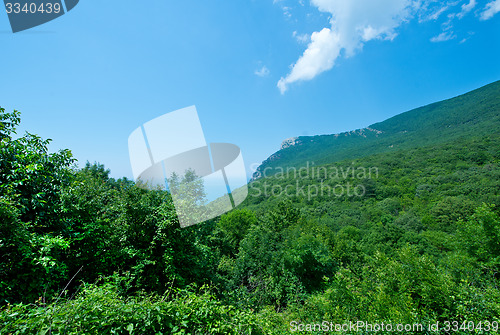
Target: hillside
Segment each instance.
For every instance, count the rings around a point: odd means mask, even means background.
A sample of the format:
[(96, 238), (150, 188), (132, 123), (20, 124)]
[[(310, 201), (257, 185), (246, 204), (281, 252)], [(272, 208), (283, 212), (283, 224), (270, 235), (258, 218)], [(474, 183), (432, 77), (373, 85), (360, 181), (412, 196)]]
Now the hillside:
[(297, 167), (304, 166), (309, 162), (317, 165), (358, 158), (377, 153), (392, 152), (399, 150), (446, 142), (457, 138), (496, 133), (500, 128), (500, 80), (485, 86), (454, 98), (435, 103), (400, 114), (381, 122), (373, 124), (366, 128), (340, 134), (312, 136), (301, 136), (284, 142), (281, 149), (264, 161), (254, 174), (253, 179), (257, 179), (263, 176), (264, 170), (266, 177), (277, 172), (275, 168)]
[[(323, 138), (339, 154), (324, 157), (337, 162), (300, 168), (300, 164), (249, 184), (249, 194), (243, 206), (205, 223), (181, 229), (171, 196), (166, 190), (145, 190), (126, 178), (114, 180), (102, 164), (93, 164), (77, 170), (70, 150), (48, 153), (49, 141), (28, 133), (14, 140), (20, 113), (0, 111), (0, 334), (289, 334), (305, 324), (314, 325), (326, 319), (330, 333), (352, 320), (366, 323), (392, 325), (394, 331), (379, 334), (403, 333), (410, 326), (409, 334), (448, 334), (456, 322), (456, 334), (497, 334), (500, 327), (500, 136), (498, 132), (498, 82), (466, 95), (396, 116), (367, 130)], [(294, 143), (282, 152), (294, 152), (308, 159), (319, 140), (304, 144)], [(314, 326), (308, 334), (324, 334), (326, 329)], [(375, 333), (362, 327), (351, 333)], [(439, 323), (440, 330), (430, 328)]]

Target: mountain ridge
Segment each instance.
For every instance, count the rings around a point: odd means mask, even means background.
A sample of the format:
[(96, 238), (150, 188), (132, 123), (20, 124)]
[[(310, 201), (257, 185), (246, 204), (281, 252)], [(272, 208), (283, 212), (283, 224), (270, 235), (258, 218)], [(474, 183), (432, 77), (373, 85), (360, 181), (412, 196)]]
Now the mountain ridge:
[(257, 169), (253, 175), (252, 180), (258, 179), (265, 175), (266, 169), (273, 169), (279, 166), (283, 168), (291, 166), (299, 167), (311, 162), (319, 164), (331, 163), (342, 160), (358, 158), (377, 153), (422, 146), (434, 143), (440, 143), (461, 137), (496, 132), (500, 129), (500, 80), (452, 98), (436, 102), (401, 113), (383, 121), (372, 124), (367, 127), (337, 134), (294, 137), (284, 140), (279, 150), (267, 158)]

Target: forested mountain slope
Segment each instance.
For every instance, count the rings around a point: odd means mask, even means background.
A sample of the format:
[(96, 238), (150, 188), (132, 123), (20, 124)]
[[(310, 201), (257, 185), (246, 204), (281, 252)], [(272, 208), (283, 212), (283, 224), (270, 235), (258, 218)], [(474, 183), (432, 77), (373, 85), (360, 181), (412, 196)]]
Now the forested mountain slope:
[(391, 152), (406, 148), (410, 148), (444, 142), (466, 136), (485, 135), (498, 132), (500, 128), (500, 81), (498, 81), (457, 97), (418, 108), (395, 116), (382, 122), (376, 123), (366, 128), (334, 135), (304, 136), (293, 139), (293, 145), (287, 145), (264, 161), (254, 175), (254, 180), (264, 175), (268, 176), (275, 172), (275, 167), (303, 166), (307, 163), (323, 164), (362, 157), (376, 153)]
[[(181, 229), (170, 194), (166, 191), (142, 189), (126, 178), (115, 180), (101, 164), (88, 164), (80, 170), (73, 166), (74, 160), (69, 149), (50, 154), (47, 141), (29, 133), (13, 139), (21, 115), (17, 112), (8, 113), (0, 108), (0, 334), (286, 334), (305, 328), (308, 334), (348, 333), (343, 326), (357, 321), (370, 325), (391, 324), (393, 330), (377, 334), (405, 333), (410, 334), (498, 334), (500, 318), (500, 137), (498, 133), (498, 82), (472, 93), (387, 120), (367, 137), (350, 135), (329, 140), (345, 157), (332, 155), (334, 162), (302, 166), (295, 157), (288, 169), (273, 168), (274, 176), (250, 182), (248, 197), (242, 206), (211, 221)], [(308, 160), (311, 152), (306, 144), (290, 147)], [(371, 329), (356, 326), (350, 333), (369, 334)], [(429, 328), (439, 322), (439, 330)]]

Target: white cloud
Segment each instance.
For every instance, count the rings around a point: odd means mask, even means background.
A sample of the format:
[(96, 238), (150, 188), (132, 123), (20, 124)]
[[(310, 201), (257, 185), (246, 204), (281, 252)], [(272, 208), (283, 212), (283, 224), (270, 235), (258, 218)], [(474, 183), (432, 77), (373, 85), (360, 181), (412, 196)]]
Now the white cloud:
[(491, 18), (500, 11), (500, 0), (496, 0), (489, 2), (485, 7), (484, 11), (481, 14), (481, 20), (487, 20)]
[(270, 74), (270, 70), (265, 66), (263, 66), (259, 69), (255, 70), (254, 74), (260, 77), (264, 77), (269, 75)]
[(453, 22), (457, 15), (456, 13), (451, 13), (447, 15), (447, 20), (441, 24), (442, 30), (444, 31), (448, 31), (452, 29), (453, 27)]
[(291, 7), (283, 6), (282, 5), (283, 15), (284, 13), (285, 17), (290, 18), (292, 17), (291, 11)]
[(285, 5), (285, 1), (283, 0), (273, 0), (273, 4), (276, 5), (280, 6), (284, 16), (289, 19), (292, 17), (292, 12), (291, 14), (292, 8), (290, 7)]
[(313, 78), (317, 75), (332, 68), (335, 60), (338, 56), (341, 50), (340, 43), (340, 35), (327, 28), (323, 28), (320, 32), (314, 32), (311, 36), (311, 41), (301, 57), (299, 59), (292, 67), (291, 72), (284, 79), (282, 76), (277, 85), (282, 94), (287, 90), (287, 85), (294, 82), (302, 80), (309, 80)]
[(305, 34), (298, 34), (297, 31), (294, 31), (292, 35), (299, 43), (308, 43), (310, 41), (310, 37), (309, 35), (304, 33)]
[(420, 23), (428, 21), (436, 21), (440, 16), (443, 13), (448, 9), (449, 9), (449, 6), (444, 6), (439, 8), (431, 14), (419, 20)]
[(277, 85), (282, 94), (286, 91), (289, 84), (303, 80), (310, 80), (319, 74), (332, 68), (339, 56), (344, 53), (346, 57), (353, 56), (367, 42), (375, 39), (392, 40), (397, 36), (396, 28), (411, 17), (412, 10), (422, 5), (421, 1), (411, 0), (314, 0), (310, 3), (321, 11), (331, 15), (330, 26), (312, 34), (311, 41), (301, 57), (291, 67), (291, 71), (286, 77), (282, 77)]
[[(373, 40), (394, 40), (397, 36), (399, 26), (414, 19), (421, 23), (440, 20), (441, 32), (429, 40), (433, 42), (440, 42), (458, 39), (459, 43), (463, 43), (471, 36), (458, 36), (453, 32), (455, 23), (478, 7), (478, 0), (447, 0), (443, 1), (435, 0), (310, 0), (311, 6), (328, 15), (329, 19), (329, 25), (309, 35), (304, 34), (300, 35), (295, 31), (292, 35), (301, 43), (308, 43), (307, 47), (295, 63), (291, 65), (289, 73), (280, 79), (277, 85), (283, 95), (294, 82), (310, 80), (323, 72), (330, 70), (338, 61), (339, 57), (351, 57), (361, 50), (366, 43)], [(488, 20), (500, 11), (500, 0), (488, 0), (489, 2), (480, 12), (479, 19)], [(281, 5), (287, 11), (290, 9)]]
[(469, 31), (467, 37), (463, 38), (460, 42), (460, 44), (463, 44), (464, 43), (470, 38), (474, 35), (474, 32), (470, 31), (470, 33)]
[(332, 15), (331, 24), (332, 30), (337, 31), (340, 36), (341, 47), (346, 50), (347, 55), (353, 55), (357, 49), (362, 47), (362, 40), (365, 42), (372, 39), (391, 39), (395, 37), (395, 30), (401, 23), (407, 19), (410, 13), (411, 0), (352, 0), (348, 1), (342, 0), (311, 0), (312, 4), (316, 6), (320, 11), (328, 13)]
[(476, 5), (476, 0), (470, 0), (468, 4), (464, 4), (460, 7), (462, 8), (461, 12), (457, 14), (457, 16), (460, 20), (462, 18), (473, 9)]
[(430, 41), (433, 42), (441, 42), (450, 40), (456, 38), (456, 34), (455, 36), (452, 31), (446, 31), (448, 32), (443, 32), (438, 35), (431, 38)]

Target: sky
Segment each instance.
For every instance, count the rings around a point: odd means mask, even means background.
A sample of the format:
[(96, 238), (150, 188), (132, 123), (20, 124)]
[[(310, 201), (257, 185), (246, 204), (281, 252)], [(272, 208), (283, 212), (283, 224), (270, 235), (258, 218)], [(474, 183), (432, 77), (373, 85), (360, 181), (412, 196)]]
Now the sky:
[(22, 113), (21, 133), (28, 131), (53, 140), (50, 147), (53, 152), (68, 147), (83, 166), (86, 161), (102, 163), (111, 170), (111, 176), (132, 178), (127, 142), (132, 131), (146, 122), (166, 113), (194, 105), (197, 109), (207, 142), (233, 143), (241, 148), (248, 174), (278, 149), (284, 139), (296, 136), (340, 133), (365, 127), (411, 109), (461, 94), (500, 79), (500, 0), (469, 0), (443, 1), (421, 0), (281, 0), (200, 1), (184, 0), (117, 1), (82, 0), (72, 11), (48, 23), (22, 32), (12, 33), (6, 12), (0, 12), (0, 106), (9, 111), (15, 109)]

